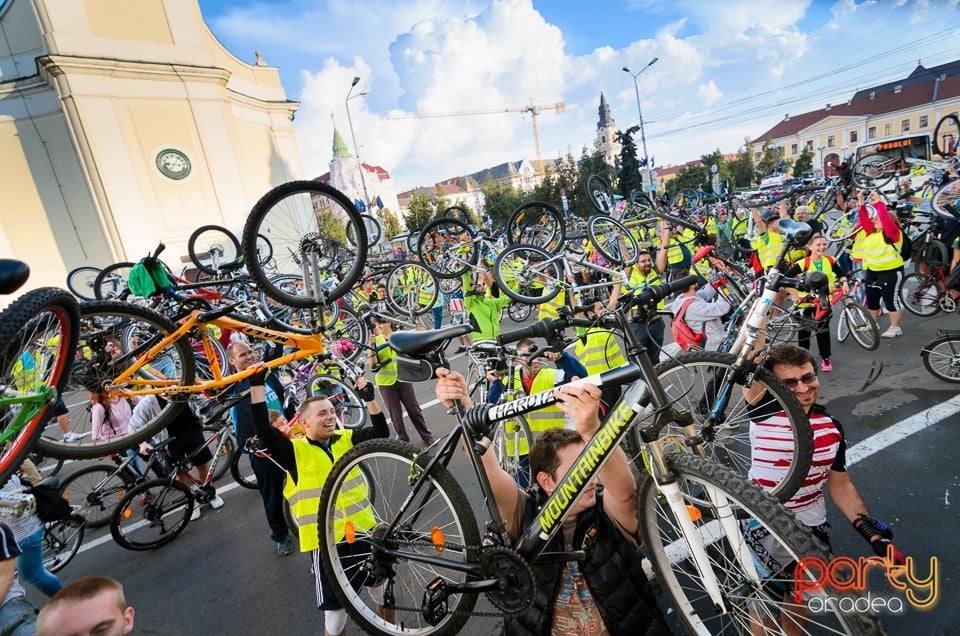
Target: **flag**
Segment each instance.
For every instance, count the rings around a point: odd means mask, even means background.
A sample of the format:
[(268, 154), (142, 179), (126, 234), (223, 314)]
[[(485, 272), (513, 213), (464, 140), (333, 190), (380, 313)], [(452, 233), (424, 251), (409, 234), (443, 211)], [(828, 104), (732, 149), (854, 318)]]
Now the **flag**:
[(639, 166), (642, 167), (646, 167), (647, 163), (647, 159), (646, 157), (639, 159)]
[(366, 211), (366, 206), (363, 201), (357, 198), (355, 198), (354, 204), (357, 211), (362, 213)]
[(463, 298), (451, 297), (449, 303), (449, 308), (451, 313), (463, 313), (465, 310), (465, 306)]
[(650, 158), (650, 164), (651, 168), (654, 167), (655, 167), (655, 158), (656, 157), (652, 156)]
[(378, 209), (382, 210), (384, 208), (384, 204), (379, 194), (376, 198), (376, 204), (378, 208)]

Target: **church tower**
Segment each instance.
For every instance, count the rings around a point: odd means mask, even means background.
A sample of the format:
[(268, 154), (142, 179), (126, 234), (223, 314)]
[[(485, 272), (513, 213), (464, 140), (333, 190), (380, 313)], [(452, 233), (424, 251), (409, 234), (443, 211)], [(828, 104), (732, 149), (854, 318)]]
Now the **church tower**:
[[(351, 154), (344, 140), (336, 128), (334, 128), (332, 151), (332, 158), (330, 162), (329, 184), (342, 192), (353, 201), (365, 201), (364, 184), (361, 178), (361, 163)], [(364, 175), (370, 180), (370, 175)], [(376, 196), (372, 192), (370, 196)]]
[(604, 159), (609, 165), (614, 166), (621, 150), (621, 146), (616, 140), (616, 125), (611, 115), (610, 110), (602, 90), (601, 89), (599, 111), (599, 117), (597, 125), (597, 136), (595, 142), (595, 150), (602, 155)]

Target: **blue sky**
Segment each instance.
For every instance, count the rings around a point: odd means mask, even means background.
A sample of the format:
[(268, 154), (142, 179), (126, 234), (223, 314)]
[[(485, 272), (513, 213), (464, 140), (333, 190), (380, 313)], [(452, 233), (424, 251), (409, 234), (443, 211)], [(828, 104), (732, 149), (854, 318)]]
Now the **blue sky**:
[(932, 66), (960, 58), (960, 9), (955, 1), (912, 1), (675, 0), (670, 3), (650, 0), (396, 0), (198, 0), (205, 19), (218, 39), (236, 56), (252, 63), (257, 49), (269, 65), (279, 67), (288, 97), (301, 103), (295, 122), (306, 178), (328, 171), (334, 122), (352, 150), (344, 101), (354, 75), (362, 78), (356, 89), (367, 93), (350, 101), (350, 112), (363, 161), (384, 167), (394, 178), (398, 191), (433, 183), (510, 160), (536, 157), (530, 115), (517, 112), (428, 119), (396, 118), (414, 114), (516, 109), (529, 104), (567, 104), (564, 113), (546, 110), (537, 118), (544, 158), (572, 151), (575, 156), (595, 139), (600, 90), (604, 92), (619, 130), (639, 123), (633, 79), (621, 70), (624, 65), (637, 72), (656, 56), (660, 60), (640, 74), (639, 83), (648, 149), (658, 165), (688, 161), (718, 148), (731, 153), (784, 117), (848, 100), (855, 90), (907, 76), (919, 62)]

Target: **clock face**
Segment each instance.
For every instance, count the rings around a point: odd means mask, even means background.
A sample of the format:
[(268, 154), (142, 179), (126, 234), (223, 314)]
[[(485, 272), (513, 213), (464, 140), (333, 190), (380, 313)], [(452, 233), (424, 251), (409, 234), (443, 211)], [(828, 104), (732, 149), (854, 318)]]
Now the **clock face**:
[(182, 179), (189, 175), (191, 169), (191, 165), (189, 160), (185, 154), (177, 150), (171, 149), (166, 149), (157, 154), (156, 164), (160, 172), (165, 176), (171, 179), (178, 180)]

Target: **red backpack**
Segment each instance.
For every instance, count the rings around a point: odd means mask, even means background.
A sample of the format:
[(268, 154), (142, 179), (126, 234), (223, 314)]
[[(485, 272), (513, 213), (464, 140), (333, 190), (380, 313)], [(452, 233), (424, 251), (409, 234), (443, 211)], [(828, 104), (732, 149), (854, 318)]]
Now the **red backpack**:
[(684, 317), (691, 303), (697, 300), (697, 298), (690, 298), (685, 301), (673, 319), (671, 326), (672, 335), (676, 343), (684, 351), (688, 351), (694, 347), (703, 348), (706, 342), (707, 337), (705, 332), (695, 332), (686, 322)]

